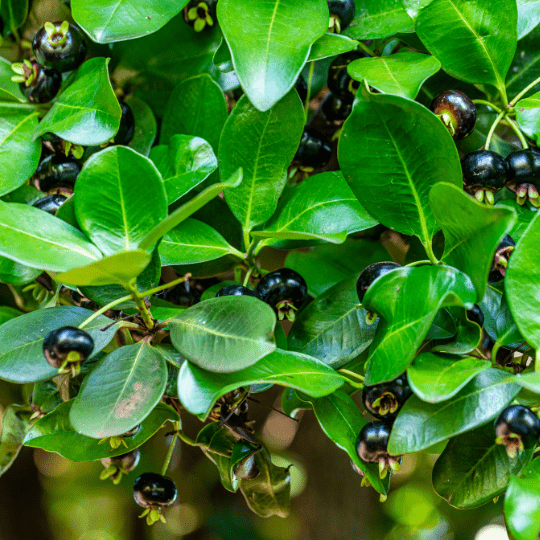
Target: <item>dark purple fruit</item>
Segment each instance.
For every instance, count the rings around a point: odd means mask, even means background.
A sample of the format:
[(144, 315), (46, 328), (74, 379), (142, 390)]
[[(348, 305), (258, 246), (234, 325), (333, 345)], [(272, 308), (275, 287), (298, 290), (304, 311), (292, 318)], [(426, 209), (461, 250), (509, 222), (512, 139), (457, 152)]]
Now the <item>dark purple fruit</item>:
[(134, 498), (137, 504), (144, 508), (164, 508), (173, 504), (177, 496), (177, 489), (175, 483), (169, 478), (156, 473), (147, 472), (140, 475), (135, 481), (133, 487), (133, 492)]
[(54, 195), (49, 195), (34, 202), (32, 206), (33, 206), (50, 214), (55, 215), (64, 202), (67, 200), (67, 197), (59, 194), (52, 194)]
[(121, 101), (120, 104), (122, 111), (122, 116), (121, 116), (119, 129), (114, 139), (114, 144), (119, 145), (127, 145), (133, 138), (135, 131), (135, 120), (131, 107), (123, 101)]
[(321, 109), (328, 122), (339, 122), (345, 120), (350, 114), (352, 110), (352, 102), (344, 100), (336, 96), (332, 93), (329, 93), (324, 100), (321, 106)]
[(307, 295), (307, 285), (303, 277), (297, 272), (288, 268), (283, 268), (269, 273), (261, 279), (257, 286), (256, 291), (260, 299), (268, 304), (276, 310), (280, 318), (286, 317), (290, 319), (294, 320), (294, 311), (302, 305)]
[(12, 78), (15, 82), (19, 82), (21, 90), (25, 97), (32, 103), (46, 103), (52, 100), (57, 94), (60, 89), (62, 82), (62, 77), (60, 72), (55, 69), (46, 69), (36, 62), (31, 62), (27, 60), (20, 64), (15, 64), (11, 67), (19, 74)]
[(387, 382), (372, 386), (365, 386), (363, 390), (362, 397), (364, 407), (375, 417), (382, 420), (395, 418), (405, 402), (412, 394), (407, 378), (406, 374), (403, 374), (391, 382)]
[(353, 100), (360, 83), (352, 79), (348, 73), (347, 68), (348, 64), (355, 60), (366, 57), (366, 54), (360, 51), (352, 51), (338, 56), (330, 65), (327, 84), (329, 89), (334, 95), (347, 102), (352, 103)]
[(498, 153), (488, 150), (478, 150), (465, 155), (461, 160), (461, 164), (463, 176), (464, 190), (472, 195), (480, 202), (484, 201), (489, 204), (494, 204), (494, 193), (500, 190), (505, 184), (508, 172), (508, 166), (506, 160)]
[(356, 11), (355, 0), (328, 0), (328, 5), (330, 16), (330, 21), (328, 30), (329, 32), (340, 33), (348, 27), (354, 18)]
[(190, 285), (189, 281), (185, 281), (166, 291), (164, 295), (164, 299), (171, 303), (185, 307), (190, 307), (200, 302), (201, 298), (201, 295), (198, 290)]
[(467, 310), (466, 315), (468, 320), (476, 323), (481, 327), (483, 327), (485, 317), (483, 312), (481, 308), (476, 304), (475, 303), (473, 307), (471, 310)]
[(43, 343), (43, 349), (44, 355), (47, 361), (51, 366), (62, 370), (68, 364), (72, 364), (78, 366), (85, 362), (92, 353), (94, 349), (94, 343), (93, 339), (88, 333), (81, 329), (69, 326), (64, 326), (48, 333), (45, 337)]
[(389, 261), (380, 262), (374, 263), (366, 267), (360, 274), (357, 280), (357, 292), (360, 303), (362, 303), (365, 294), (373, 282), (384, 275), (401, 266), (397, 263)]
[(86, 43), (80, 30), (66, 21), (53, 23), (47, 22), (36, 34), (33, 41), (32, 46), (34, 54), (38, 63), (48, 68), (54, 68), (61, 72), (71, 71), (78, 67), (83, 63), (86, 53)]
[(505, 276), (510, 256), (515, 247), (515, 242), (510, 235), (506, 235), (499, 245), (497, 247), (490, 269), (488, 276), (488, 282), (494, 283), (502, 280)]
[(322, 168), (326, 166), (330, 160), (332, 155), (332, 148), (321, 133), (311, 128), (305, 128), (303, 132), (299, 147), (294, 158), (294, 162), (298, 163), (301, 169), (309, 171)]
[(466, 138), (473, 130), (475, 125), (477, 112), (475, 105), (467, 95), (458, 90), (445, 90), (437, 95), (432, 102), (430, 106), (431, 111), (439, 117), (447, 128), (454, 140), (460, 140)]
[(538, 190), (540, 186), (540, 150), (530, 148), (510, 153), (506, 159), (508, 166), (508, 188), (516, 192), (518, 204), (523, 205), (528, 197), (532, 205), (536, 207), (540, 207), (540, 198)]
[(302, 75), (300, 75), (297, 80), (295, 86), (296, 89), (299, 95), (301, 101), (304, 103), (307, 97), (308, 89), (307, 84), (305, 80)]
[(391, 424), (381, 421), (374, 421), (365, 425), (359, 433), (356, 444), (356, 450), (359, 457), (364, 461), (370, 463), (378, 463), (380, 476), (384, 478), (389, 470), (396, 472), (399, 470), (400, 458), (396, 458), (389, 455), (387, 450), (391, 429)]
[(191, 0), (184, 9), (184, 18), (187, 23), (194, 28), (195, 32), (200, 32), (206, 28), (211, 28), (217, 24), (217, 16), (216, 9), (218, 0)]
[(33, 181), (37, 188), (45, 192), (61, 187), (66, 187), (73, 188), (76, 180), (81, 170), (81, 166), (78, 160), (59, 154), (53, 154), (46, 157), (41, 161), (32, 178)]
[(257, 292), (246, 287), (239, 285), (228, 285), (221, 289), (216, 295), (217, 297), (241, 295), (250, 296), (258, 298)]
[(536, 414), (527, 407), (520, 405), (511, 405), (502, 411), (495, 423), (495, 427), (496, 443), (506, 446), (509, 457), (514, 458), (517, 454), (518, 450), (522, 451), (533, 448), (538, 442), (540, 435), (540, 420)]

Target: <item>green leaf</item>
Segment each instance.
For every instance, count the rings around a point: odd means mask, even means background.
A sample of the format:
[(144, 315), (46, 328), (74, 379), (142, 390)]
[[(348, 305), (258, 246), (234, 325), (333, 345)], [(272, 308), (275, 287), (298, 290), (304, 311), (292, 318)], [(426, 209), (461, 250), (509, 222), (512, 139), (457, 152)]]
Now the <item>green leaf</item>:
[(491, 0), (434, 0), (421, 10), (416, 21), (416, 32), (426, 47), (441, 63), (444, 70), (452, 76), (470, 83), (486, 83), (492, 85), (506, 96), (504, 80), (510, 66), (516, 47), (517, 8), (515, 0), (501, 0), (494, 9)]
[(356, 357), (368, 348), (374, 337), (378, 325), (366, 325), (366, 310), (358, 308), (358, 297), (356, 291), (356, 276), (335, 285), (320, 296), (299, 313), (290, 331), (288, 338), (289, 349), (315, 357), (331, 367), (337, 369)]
[(540, 92), (538, 92), (533, 95), (517, 102), (515, 107), (516, 113), (516, 119), (519, 126), (526, 135), (538, 143), (540, 140)]
[(433, 352), (438, 352), (456, 355), (460, 355), (469, 353), (473, 351), (480, 345), (483, 335), (481, 327), (477, 323), (467, 320), (467, 312), (463, 309), (459, 307), (453, 307), (448, 310), (454, 323), (455, 330), (450, 340), (441, 336), (440, 338), (434, 336), (430, 339), (441, 339), (443, 340), (429, 349)]
[(337, 240), (336, 235), (341, 234), (340, 240), (344, 241), (346, 235), (376, 226), (378, 222), (369, 215), (360, 204), (346, 182), (341, 172), (333, 171), (315, 175), (286, 191), (279, 203), (275, 214), (266, 224), (263, 230), (250, 232), (256, 238), (268, 238), (265, 244), (279, 248), (279, 242), (272, 241), (272, 235), (281, 239), (302, 239), (317, 238), (333, 242)]
[(133, 113), (135, 121), (135, 131), (133, 139), (129, 142), (128, 146), (144, 156), (148, 156), (151, 148), (155, 140), (157, 132), (157, 122), (152, 110), (146, 102), (136, 96), (130, 95), (125, 100), (131, 109)]
[(286, 266), (299, 272), (307, 282), (309, 292), (317, 297), (337, 283), (342, 281), (357, 273), (370, 264), (388, 259), (389, 255), (379, 242), (363, 239), (349, 239), (342, 245), (329, 244), (318, 246), (310, 251), (292, 251), (287, 255)]
[[(85, 266), (102, 258), (102, 254), (98, 250), (81, 232), (59, 219), (45, 212), (34, 207), (18, 203), (8, 203), (0, 202), (0, 254), (25, 265), (41, 269), (62, 272), (81, 266)], [(40, 227), (35, 227), (38, 222)]]
[[(540, 492), (539, 488), (540, 470), (540, 459), (536, 458), (525, 467), (520, 477), (512, 476), (509, 483), (504, 502), (504, 509), (507, 527), (516, 540), (536, 540), (540, 532)], [(517, 474), (517, 471), (512, 473)]]
[(96, 0), (90, 4), (85, 0), (72, 0), (72, 13), (75, 21), (96, 43), (111, 43), (126, 40), (130, 40), (156, 32), (180, 12), (189, 0), (181, 0), (177, 2), (155, 2), (149, 3), (142, 0)]
[(120, 435), (134, 428), (148, 416), (160, 400), (164, 392), (167, 381), (167, 367), (162, 355), (146, 342), (140, 342), (136, 344), (124, 346), (105, 356), (85, 378), (69, 414), (69, 420), (78, 433), (98, 439)]
[(187, 362), (181, 368), (178, 381), (179, 397), (182, 404), (189, 412), (203, 418), (207, 417), (216, 401), (227, 393), (241, 387), (247, 388), (249, 385), (269, 383), (282, 385), (300, 390), (313, 397), (319, 397), (329, 394), (341, 386), (344, 382), (343, 377), (321, 362), (312, 357), (278, 349), (260, 360), (254, 365), (233, 373), (212, 373)]
[(505, 491), (512, 474), (518, 474), (533, 455), (533, 449), (522, 452), (514, 459), (509, 458), (505, 447), (495, 443), (494, 425), (490, 423), (479, 428), (451, 439), (445, 449), (437, 460), (433, 470), (433, 484), (435, 491), (451, 505), (459, 509), (473, 508), (490, 501)]
[(24, 285), (32, 281), (43, 272), (42, 270), (28, 267), (5, 257), (0, 257), (0, 282), (7, 283), (14, 285)]
[(407, 371), (408, 380), (414, 393), (423, 401), (431, 403), (438, 403), (451, 398), (456, 394), (472, 379), (481, 372), (491, 367), (491, 362), (469, 357), (456, 358), (427, 352), (419, 354)]
[(28, 0), (2, 0), (0, 11), (0, 15), (5, 26), (4, 31), (8, 29), (13, 33), (25, 22), (28, 14)]
[(371, 344), (369, 361), (367, 366), (365, 384), (370, 385), (393, 380), (407, 369), (412, 362), (438, 311), (443, 307), (457, 305), (472, 309), (476, 296), (471, 281), (466, 275), (451, 267), (441, 265), (398, 268), (376, 280), (368, 290), (363, 300), (363, 307), (376, 313), (385, 320), (379, 321), (379, 327), (375, 341)]
[(213, 60), (214, 65), (222, 72), (229, 73), (234, 71), (234, 67), (232, 62), (232, 58), (230, 50), (225, 39), (222, 39), (220, 44), (214, 55)]
[(0, 61), (0, 101), (15, 102), (20, 102), (25, 100), (25, 98), (21, 91), (19, 83), (12, 81), (11, 78), (14, 74), (14, 73), (11, 67), (11, 62), (1, 56)]
[[(43, 340), (48, 333), (63, 326), (78, 326), (94, 313), (92, 311), (77, 307), (60, 306), (31, 312), (6, 322), (0, 326), (0, 378), (9, 381), (19, 383), (33, 382), (50, 379), (58, 374), (58, 369), (54, 368), (48, 364), (43, 354)], [(91, 358), (108, 345), (118, 329), (114, 326), (104, 331), (100, 330), (112, 322), (108, 317), (101, 315), (83, 328), (92, 336), (94, 343), (94, 349)]]
[(30, 426), (30, 417), (32, 413), (28, 406), (10, 405), (4, 411), (1, 421), (0, 452), (0, 477), (8, 470), (18, 455), (22, 446), (23, 440)]
[[(462, 172), (456, 148), (451, 136), (440, 120), (423, 106), (402, 97), (385, 94), (368, 94), (365, 99), (358, 102), (344, 125), (338, 148), (338, 158), (345, 177), (355, 195), (367, 212), (386, 226), (405, 234), (416, 234), (425, 246), (431, 246), (431, 238), (437, 229), (437, 224), (429, 206), (429, 191), (434, 184), (443, 181), (462, 186)], [(409, 118), (416, 118), (412, 123)]]
[(207, 74), (202, 74), (183, 81), (174, 89), (169, 98), (164, 112), (159, 141), (160, 145), (169, 143), (170, 139), (177, 134), (196, 136), (201, 138), (209, 143), (217, 155), (220, 136), (228, 115), (225, 99), (222, 91), (218, 84)]
[[(219, 2), (217, 9), (220, 25), (232, 55), (235, 70), (242, 87), (252, 103), (259, 111), (266, 111), (272, 108), (294, 85), (309, 55), (312, 44), (325, 33), (328, 27), (328, 11), (327, 4), (321, 0), (310, 0), (306, 2), (298, 2), (294, 0), (275, 0), (254, 3), (250, 0), (225, 0)], [(249, 13), (250, 24), (239, 24), (245, 17)]]
[(108, 59), (100, 57), (87, 60), (72, 76), (63, 90), (57, 97), (53, 106), (35, 129), (34, 139), (47, 132), (51, 132), (72, 143), (87, 146), (93, 146), (106, 143), (114, 137), (118, 130), (121, 116), (121, 109), (116, 98), (111, 85), (108, 72)]
[(336, 445), (347, 453), (352, 461), (363, 471), (375, 490), (384, 495), (388, 492), (390, 480), (389, 474), (385, 479), (379, 478), (378, 463), (367, 463), (361, 460), (356, 451), (356, 443), (359, 433), (367, 422), (364, 418), (360, 409), (343, 390), (336, 390), (335, 392), (325, 397), (309, 400), (313, 406), (316, 417), (323, 431)]
[(0, 195), (4, 195), (18, 188), (27, 181), (37, 167), (41, 153), (41, 146), (40, 141), (33, 141), (32, 137), (34, 130), (38, 124), (38, 113), (18, 111), (2, 107), (0, 103), (0, 176), (2, 180), (0, 184)]
[(123, 146), (113, 146), (92, 156), (85, 164), (77, 179), (75, 209), (77, 219), (82, 229), (92, 241), (106, 255), (137, 249), (150, 232), (167, 217), (167, 203), (162, 181), (157, 170), (151, 161), (133, 150)]
[(154, 245), (157, 241), (198, 210), (202, 208), (209, 201), (228, 188), (236, 188), (242, 182), (243, 174), (242, 169), (238, 169), (225, 181), (221, 183), (211, 185), (192, 199), (178, 208), (163, 220), (150, 231), (141, 243), (139, 247), (145, 250)]
[[(540, 42), (540, 27), (536, 27), (534, 30), (518, 42), (517, 50), (507, 75), (506, 84), (508, 94), (512, 96), (520, 92), (527, 86), (536, 80), (540, 75), (540, 59), (537, 53)], [(531, 88), (530, 93), (534, 90)]]
[(415, 52), (406, 52), (389, 56), (365, 58), (358, 59), (350, 63), (346, 69), (353, 79), (360, 81), (365, 79), (371, 86), (385, 93), (398, 95), (410, 99), (415, 99), (424, 81), (439, 71), (441, 64), (435, 57)]
[(18, 310), (14, 308), (7, 306), (0, 306), (0, 325), (7, 321), (19, 316), (23, 314)]
[(188, 218), (164, 236), (162, 241), (159, 246), (159, 252), (162, 265), (192, 264), (217, 259), (230, 253), (232, 254), (236, 253), (240, 255), (216, 230), (203, 222)]
[[(267, 221), (275, 211), (280, 196), (286, 184), (286, 170), (293, 158), (298, 147), (304, 124), (304, 113), (297, 91), (292, 91), (271, 109), (264, 112), (258, 111), (249, 101), (245, 95), (240, 98), (228, 119), (222, 133), (218, 158), (221, 178), (227, 178), (241, 166), (244, 173), (244, 179), (240, 188), (226, 193), (225, 198), (233, 213), (246, 230)], [(283, 118), (287, 118), (287, 122), (283, 123)]]
[(162, 176), (167, 196), (167, 204), (171, 204), (202, 182), (217, 168), (217, 159), (209, 143), (199, 137), (194, 137), (186, 135), (175, 135), (170, 138), (168, 146), (160, 145), (152, 149), (150, 156)]
[(254, 364), (260, 359), (274, 351), (276, 347), (273, 336), (276, 323), (276, 317), (271, 307), (254, 297), (240, 296), (226, 296), (207, 300), (192, 307), (169, 321), (172, 344), (187, 360), (204, 369), (219, 373), (228, 373), (241, 370)]
[(413, 396), (407, 400), (394, 423), (388, 447), (389, 452), (395, 455), (415, 452), (429, 447), (436, 443), (463, 433), (488, 422), (498, 416), (501, 410), (513, 400), (520, 390), (520, 386), (513, 382), (512, 378), (507, 373), (491, 368), (479, 374), (471, 381), (455, 396), (441, 404), (424, 403), (418, 397)]
[(39, 420), (34, 424), (24, 440), (25, 446), (41, 448), (49, 452), (55, 452), (67, 459), (74, 462), (89, 462), (124, 454), (140, 446), (159, 430), (166, 421), (175, 422), (180, 420), (178, 413), (168, 406), (162, 403), (158, 403), (151, 413), (140, 423), (140, 428), (134, 436), (122, 438), (127, 446), (121, 445), (113, 450), (109, 444), (100, 444), (98, 439), (90, 437), (77, 433), (71, 424), (69, 418), (74, 403), (73, 399), (58, 406), (55, 410)]
[(540, 22), (540, 0), (517, 0), (518, 15), (517, 28), (517, 39), (519, 40), (525, 36), (535, 28)]
[(307, 62), (315, 61), (330, 57), (336, 56), (356, 49), (358, 42), (344, 35), (343, 35), (328, 32), (313, 43)]
[(462, 191), (460, 187), (444, 183), (434, 185), (430, 193), (430, 203), (432, 211), (445, 236), (445, 250), (442, 257), (443, 261), (468, 275), (476, 288), (478, 302), (482, 299), (485, 293), (487, 279), (495, 251), (500, 242), (511, 229), (517, 220), (516, 213), (508, 208), (495, 208), (479, 203)]
[(344, 34), (357, 39), (366, 39), (383, 38), (394, 35), (399, 32), (406, 33), (410, 33), (414, 32), (414, 23), (404, 6), (404, 2), (400, 0), (365, 0), (360, 3), (356, 2), (357, 7), (355, 16), (350, 26), (345, 30)]
[(537, 214), (517, 244), (510, 258), (506, 275), (504, 281), (504, 285), (509, 308), (517, 327), (528, 343), (536, 349), (540, 349), (540, 326), (537, 315), (538, 307), (538, 300), (540, 296), (540, 263), (534, 254), (540, 240), (540, 214)]
[(149, 264), (151, 259), (151, 255), (141, 250), (134, 250), (115, 254), (104, 258), (87, 266), (74, 269), (57, 275), (56, 280), (64, 284), (75, 286), (95, 286), (115, 284), (128, 284), (132, 278), (139, 276)]

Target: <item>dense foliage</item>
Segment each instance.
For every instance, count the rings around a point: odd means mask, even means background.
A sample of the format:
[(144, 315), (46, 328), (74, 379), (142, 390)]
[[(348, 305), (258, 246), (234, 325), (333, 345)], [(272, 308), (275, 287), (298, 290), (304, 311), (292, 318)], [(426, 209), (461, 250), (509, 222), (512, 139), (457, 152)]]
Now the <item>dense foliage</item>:
[[(41, 448), (76, 462), (104, 461), (103, 477), (117, 482), (139, 462), (138, 448), (168, 422), (172, 438), (162, 472), (141, 471), (133, 492), (149, 524), (162, 519), (177, 496), (175, 484), (165, 476), (177, 439), (199, 448), (216, 464), (224, 489), (241, 492), (252, 510), (262, 516), (287, 516), (290, 499), (290, 470), (276, 465), (249, 418), (250, 396), (283, 385), (282, 410), (289, 415), (312, 409), (325, 435), (351, 457), (353, 469), (384, 498), (405, 454), (428, 451), (439, 455), (433, 470), (433, 490), (456, 508), (473, 508), (503, 495), (508, 533), (517, 540), (535, 540), (540, 532), (540, 457), (534, 458), (540, 435), (540, 322), (539, 199), (540, 173), (540, 94), (533, 93), (540, 82), (540, 7), (531, 0), (360, 0), (339, 2), (322, 0), (202, 0), (198, 1), (80, 0), (56, 3), (53, 20), (38, 20), (33, 9), (40, 0), (1, 0), (4, 57), (0, 59), (0, 276), (6, 304), (0, 308), (0, 379), (26, 386), (29, 403), (12, 405), (3, 413), (0, 443), (0, 475), (9, 468), (22, 445)], [(192, 414), (205, 423), (193, 440), (182, 429), (181, 416)], [(285, 268), (265, 267), (265, 252), (285, 255)]]

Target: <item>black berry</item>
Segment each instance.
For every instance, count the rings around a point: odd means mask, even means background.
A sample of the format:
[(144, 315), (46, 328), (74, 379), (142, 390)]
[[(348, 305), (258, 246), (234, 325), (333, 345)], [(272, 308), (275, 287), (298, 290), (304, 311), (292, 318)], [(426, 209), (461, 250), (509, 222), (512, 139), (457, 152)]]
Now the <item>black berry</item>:
[(20, 64), (13, 64), (12, 68), (18, 74), (11, 79), (18, 83), (19, 81), (21, 90), (25, 97), (32, 103), (46, 103), (52, 100), (57, 94), (60, 89), (62, 82), (62, 77), (60, 72), (55, 69), (46, 69), (36, 62), (31, 62), (27, 60)]
[(307, 84), (304, 78), (300, 75), (297, 80), (295, 86), (296, 89), (302, 102), (303, 103), (304, 103), (307, 97), (308, 89)]
[(184, 9), (184, 18), (187, 23), (192, 26), (196, 32), (200, 32), (206, 28), (213, 28), (217, 23), (216, 9), (218, 0), (191, 0)]
[(301, 169), (309, 171), (322, 168), (326, 166), (330, 160), (332, 155), (332, 148), (321, 133), (311, 128), (305, 128), (303, 132), (299, 147), (293, 160), (298, 163)]
[(397, 263), (389, 261), (380, 262), (374, 263), (366, 267), (360, 274), (357, 280), (357, 292), (360, 303), (362, 302), (366, 292), (375, 280), (384, 275), (401, 266)]
[(340, 33), (350, 25), (355, 15), (356, 11), (355, 0), (328, 0), (328, 6), (330, 15), (330, 19), (328, 31), (331, 32)]
[(51, 214), (54, 215), (56, 214), (58, 210), (67, 199), (68, 198), (64, 196), (59, 194), (52, 194), (38, 200), (34, 202), (32, 206)]
[(391, 424), (381, 421), (374, 421), (365, 425), (359, 433), (356, 444), (356, 450), (359, 457), (366, 462), (378, 463), (381, 478), (384, 478), (389, 470), (396, 472), (399, 470), (400, 459), (393, 457), (388, 454), (387, 448), (391, 430)]
[(511, 405), (502, 411), (495, 423), (495, 427), (496, 443), (506, 446), (508, 455), (512, 458), (516, 456), (517, 452), (532, 448), (537, 444), (540, 436), (540, 420), (536, 414), (527, 407), (520, 405)]
[(77, 68), (83, 63), (86, 53), (86, 43), (80, 30), (66, 21), (63, 22), (47, 23), (36, 33), (32, 45), (34, 54), (38, 63), (48, 68), (54, 68), (61, 72), (70, 71)]
[(62, 370), (66, 365), (70, 364), (72, 368), (72, 372), (77, 370), (81, 364), (85, 362), (92, 353), (94, 349), (94, 342), (92, 337), (85, 331), (75, 327), (68, 326), (64, 326), (48, 333), (45, 337), (43, 343), (43, 349), (44, 355), (47, 361), (51, 366)]
[(431, 111), (439, 117), (447, 128), (452, 136), (454, 140), (465, 139), (473, 130), (475, 125), (477, 112), (476, 107), (470, 98), (465, 94), (458, 90), (447, 90), (440, 93), (435, 97), (430, 106)]
[(191, 286), (189, 282), (185, 281), (166, 291), (164, 295), (164, 299), (171, 303), (185, 307), (190, 307), (200, 302), (201, 295), (197, 289)]
[(120, 104), (122, 111), (122, 116), (121, 116), (119, 129), (114, 139), (114, 144), (121, 145), (127, 145), (133, 138), (135, 131), (135, 120), (131, 107), (123, 101), (121, 101)]
[(476, 304), (475, 304), (471, 310), (467, 310), (466, 315), (469, 321), (475, 322), (476, 323), (481, 327), (483, 327), (484, 321), (484, 314), (481, 308)]
[(350, 114), (352, 110), (352, 102), (340, 98), (331, 93), (329, 93), (324, 100), (321, 106), (321, 109), (326, 118), (330, 122), (339, 122), (345, 120)]
[(35, 185), (42, 191), (46, 192), (59, 187), (66, 187), (73, 188), (81, 168), (79, 161), (71, 157), (67, 157), (60, 154), (53, 154), (46, 157), (41, 161), (32, 178)]
[(461, 159), (461, 164), (463, 176), (464, 189), (473, 196), (480, 202), (484, 201), (489, 204), (494, 204), (494, 193), (498, 191), (504, 186), (508, 172), (508, 168), (506, 160), (498, 153), (488, 150), (479, 150), (468, 154)]
[(250, 296), (259, 298), (257, 292), (246, 287), (239, 285), (228, 285), (221, 289), (216, 295), (218, 297), (226, 296), (243, 295)]
[(499, 245), (497, 247), (490, 269), (488, 276), (488, 282), (494, 283), (499, 281), (505, 277), (506, 271), (510, 256), (515, 247), (515, 242), (510, 235), (506, 235)]
[(362, 397), (364, 407), (374, 416), (379, 419), (383, 419), (395, 418), (404, 403), (412, 394), (407, 378), (406, 374), (403, 374), (393, 381), (371, 386), (365, 386), (363, 390)]
[(513, 152), (507, 156), (506, 161), (508, 165), (508, 188), (516, 192), (518, 204), (523, 205), (528, 196), (530, 203), (536, 207), (540, 207), (540, 199), (538, 189), (540, 186), (540, 150), (530, 148)]
[(148, 472), (139, 476), (135, 481), (133, 487), (133, 495), (135, 500), (138, 505), (146, 509), (140, 517), (147, 516), (147, 523), (150, 525), (159, 520), (165, 521), (160, 512), (162, 509), (171, 505), (175, 502), (177, 495), (177, 489), (175, 483), (169, 478), (156, 473)]
[(288, 268), (284, 268), (271, 272), (263, 277), (257, 286), (256, 291), (260, 299), (267, 303), (276, 310), (280, 319), (285, 316), (291, 320), (294, 320), (294, 311), (302, 305), (307, 295), (307, 285), (303, 277), (297, 272)]
[(352, 51), (340, 55), (330, 64), (327, 85), (330, 90), (334, 95), (347, 102), (352, 103), (353, 100), (360, 83), (352, 79), (348, 73), (347, 68), (348, 64), (355, 60), (366, 57), (365, 53), (358, 51)]

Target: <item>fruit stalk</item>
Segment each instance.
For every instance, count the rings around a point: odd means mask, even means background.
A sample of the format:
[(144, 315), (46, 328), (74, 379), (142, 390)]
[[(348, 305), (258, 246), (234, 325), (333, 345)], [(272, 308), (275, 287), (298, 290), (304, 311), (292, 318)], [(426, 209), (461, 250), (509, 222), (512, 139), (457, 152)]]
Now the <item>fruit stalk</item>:
[(145, 297), (140, 295), (136, 285), (136, 279), (134, 278), (125, 289), (131, 292), (131, 297), (135, 302), (142, 318), (144, 322), (148, 329), (152, 329), (154, 325), (151, 315), (143, 299)]
[(169, 447), (168, 451), (161, 473), (162, 476), (165, 476), (171, 460), (176, 444), (179, 434), (180, 430), (180, 426), (179, 422), (174, 422), (174, 429), (175, 429), (172, 440)]

